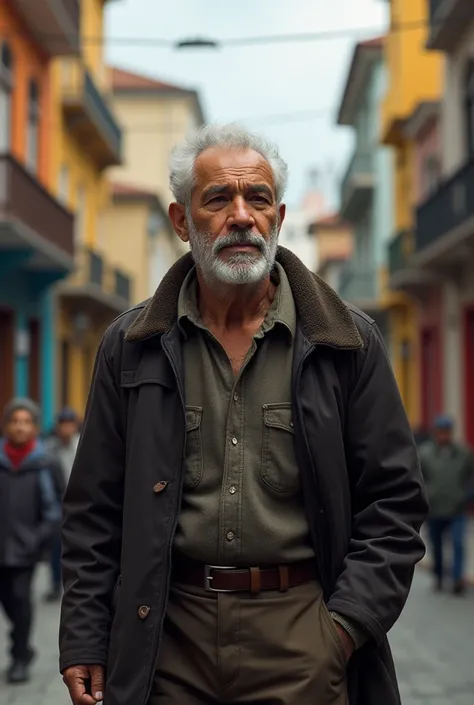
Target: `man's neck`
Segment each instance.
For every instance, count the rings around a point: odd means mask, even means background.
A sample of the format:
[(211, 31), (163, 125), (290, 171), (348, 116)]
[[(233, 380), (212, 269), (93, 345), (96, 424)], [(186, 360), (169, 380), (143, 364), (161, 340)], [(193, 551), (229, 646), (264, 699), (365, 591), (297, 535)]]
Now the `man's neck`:
[(266, 314), (274, 299), (277, 287), (271, 280), (269, 276), (257, 284), (247, 285), (209, 285), (198, 272), (197, 272), (199, 287), (198, 294), (198, 304), (202, 319), (206, 324), (222, 331), (227, 331), (250, 327), (256, 320), (264, 319)]

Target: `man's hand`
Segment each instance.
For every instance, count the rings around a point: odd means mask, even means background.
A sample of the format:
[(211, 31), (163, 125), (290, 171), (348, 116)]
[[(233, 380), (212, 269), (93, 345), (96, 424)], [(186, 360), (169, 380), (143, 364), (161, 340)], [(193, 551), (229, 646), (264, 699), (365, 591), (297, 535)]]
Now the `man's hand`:
[(353, 639), (339, 623), (335, 621), (335, 625), (344, 648), (347, 662), (351, 657), (355, 650), (355, 645)]
[(77, 665), (65, 669), (63, 673), (63, 681), (67, 685), (73, 705), (94, 705), (103, 700), (103, 695), (105, 682), (104, 667), (97, 665)]

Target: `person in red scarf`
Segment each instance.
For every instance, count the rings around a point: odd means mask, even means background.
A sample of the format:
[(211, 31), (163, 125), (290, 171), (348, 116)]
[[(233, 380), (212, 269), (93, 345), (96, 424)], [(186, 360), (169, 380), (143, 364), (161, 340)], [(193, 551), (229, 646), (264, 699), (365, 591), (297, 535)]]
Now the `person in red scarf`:
[(56, 461), (48, 455), (43, 444), (38, 438), (39, 410), (36, 404), (28, 399), (14, 399), (6, 407), (3, 417), (3, 437), (0, 441), (0, 604), (12, 625), (11, 638), (11, 664), (6, 676), (9, 683), (23, 683), (29, 679), (29, 667), (35, 655), (30, 642), (32, 618), (31, 584), (35, 566), (60, 522), (61, 510), (54, 487), (53, 477), (57, 472)]

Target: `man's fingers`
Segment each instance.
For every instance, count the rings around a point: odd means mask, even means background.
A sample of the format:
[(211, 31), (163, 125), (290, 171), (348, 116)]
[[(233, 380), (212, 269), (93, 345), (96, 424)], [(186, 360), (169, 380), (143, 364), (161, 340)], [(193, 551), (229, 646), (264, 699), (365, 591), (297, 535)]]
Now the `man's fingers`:
[(92, 695), (96, 702), (103, 701), (104, 684), (104, 667), (95, 665), (90, 667), (91, 683), (91, 691)]
[(68, 688), (73, 705), (95, 705), (96, 703), (95, 699), (87, 693), (84, 675), (70, 674), (64, 678), (66, 684)]
[(64, 673), (63, 679), (68, 688), (73, 705), (94, 705), (103, 699), (104, 681), (104, 669), (100, 666), (80, 666), (67, 669)]

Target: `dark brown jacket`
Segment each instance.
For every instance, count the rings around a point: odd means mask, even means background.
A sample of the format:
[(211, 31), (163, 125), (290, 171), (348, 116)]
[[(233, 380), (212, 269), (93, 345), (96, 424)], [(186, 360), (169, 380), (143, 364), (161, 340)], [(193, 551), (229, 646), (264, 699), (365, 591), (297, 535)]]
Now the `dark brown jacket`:
[[(60, 668), (76, 664), (102, 664), (107, 667), (105, 705), (145, 705), (160, 643), (169, 587), (171, 549), (181, 503), (185, 438), (182, 350), (176, 323), (177, 299), (183, 279), (193, 263), (188, 254), (169, 271), (152, 300), (120, 316), (107, 331), (99, 351), (81, 440), (65, 499), (63, 570), (65, 583), (60, 632)], [(418, 532), (428, 510), (414, 442), (380, 334), (372, 320), (356, 309), (348, 308), (324, 282), (310, 273), (294, 255), (280, 247), (277, 258), (289, 276), (299, 320), (295, 344), (293, 394), (296, 449), (318, 569), (329, 608), (351, 618), (370, 634), (369, 642), (353, 656), (347, 669), (351, 705), (399, 705), (400, 700), (386, 634), (399, 616), (408, 595), (415, 566), (425, 551)]]

